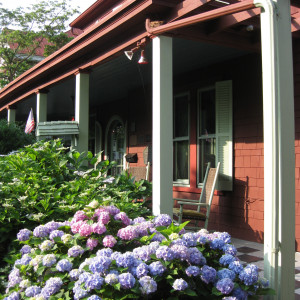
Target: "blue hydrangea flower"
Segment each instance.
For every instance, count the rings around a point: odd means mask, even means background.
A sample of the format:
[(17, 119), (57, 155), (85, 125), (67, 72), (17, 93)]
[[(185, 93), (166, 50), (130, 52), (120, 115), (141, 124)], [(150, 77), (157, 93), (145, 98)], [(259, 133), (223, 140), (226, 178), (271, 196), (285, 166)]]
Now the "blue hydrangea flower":
[(50, 267), (55, 264), (57, 260), (56, 259), (55, 255), (53, 254), (48, 254), (44, 256), (43, 259), (43, 265), (49, 267)]
[(218, 233), (218, 238), (224, 241), (225, 243), (230, 244), (231, 242), (231, 237), (229, 233), (227, 232), (218, 232), (217, 235)]
[(65, 233), (63, 232), (65, 231), (59, 230), (54, 230), (50, 233), (49, 238), (52, 240), (57, 237), (61, 238)]
[(44, 298), (48, 299), (49, 297), (53, 295), (59, 291), (63, 283), (61, 279), (57, 277), (53, 277), (49, 279), (48, 279), (45, 284), (44, 288), (42, 289), (41, 294)]
[(124, 273), (119, 275), (119, 282), (122, 288), (126, 289), (130, 289), (133, 288), (134, 284), (135, 284), (135, 280), (134, 276), (130, 273)]
[[(188, 260), (190, 256), (192, 261), (193, 259), (193, 255), (191, 256), (189, 250), (186, 246), (179, 243), (174, 243), (176, 244), (172, 244), (171, 248), (174, 254), (174, 258), (176, 259), (180, 259), (181, 261)], [(193, 250), (190, 251), (193, 252)]]
[(227, 254), (232, 254), (230, 255), (235, 256), (237, 253), (237, 249), (235, 248), (236, 247), (230, 244), (225, 244), (223, 248), (223, 251)]
[(222, 239), (216, 238), (212, 240), (210, 244), (211, 249), (217, 250), (216, 249), (222, 250), (225, 244), (225, 243)]
[(189, 247), (193, 247), (197, 246), (197, 239), (198, 237), (196, 233), (195, 233), (190, 232), (186, 233), (182, 235), (182, 239), (186, 242), (186, 246)]
[(85, 286), (87, 289), (89, 291), (93, 289), (95, 289), (100, 290), (102, 285), (104, 281), (104, 279), (98, 274), (93, 274), (93, 275), (89, 277), (85, 283)]
[(154, 262), (149, 265), (149, 269), (150, 273), (152, 276), (157, 276), (155, 275), (161, 276), (164, 272), (166, 269), (162, 264), (160, 261), (156, 261), (158, 262)]
[(67, 259), (64, 259), (60, 260), (57, 264), (56, 269), (60, 272), (71, 271), (72, 269), (73, 264), (68, 260)]
[(39, 246), (39, 247), (42, 252), (49, 251), (51, 250), (54, 245), (54, 242), (49, 240), (46, 240), (42, 242)]
[(236, 275), (234, 271), (227, 269), (222, 269), (217, 272), (217, 276), (219, 280), (226, 278), (228, 278), (232, 280), (234, 280)]
[(89, 269), (94, 273), (102, 273), (106, 271), (109, 267), (111, 263), (111, 258), (103, 256), (98, 256), (94, 258), (89, 266)]
[(223, 278), (216, 283), (216, 287), (221, 293), (226, 295), (230, 294), (234, 287), (234, 285), (233, 281), (229, 278)]
[(78, 279), (80, 274), (81, 274), (81, 271), (77, 269), (74, 269), (70, 271), (69, 274), (71, 281), (74, 281)]
[(244, 282), (245, 285), (251, 285), (257, 283), (258, 279), (258, 267), (252, 264), (248, 264), (240, 273), (239, 276), (240, 280)]
[(188, 276), (190, 277), (194, 276), (194, 277), (199, 275), (200, 273), (200, 268), (196, 266), (189, 266), (185, 271)]
[(89, 297), (88, 296), (87, 300), (102, 300), (102, 298), (100, 298), (100, 297), (96, 295), (93, 295)]
[(269, 286), (269, 282), (266, 278), (262, 277), (260, 278), (259, 278), (258, 282), (259, 286), (261, 286), (263, 288), (268, 288)]
[(122, 267), (126, 268), (127, 267), (134, 266), (135, 264), (136, 259), (133, 254), (132, 252), (125, 252), (125, 253), (117, 257), (116, 262), (118, 266), (118, 267)]
[(203, 245), (209, 242), (209, 240), (206, 234), (205, 235), (201, 235), (198, 239), (198, 241), (197, 239), (198, 243)]
[(80, 284), (76, 284), (76, 282), (73, 288), (74, 298), (76, 300), (77, 300), (87, 297), (89, 295), (88, 291), (82, 288), (81, 288)]
[(118, 280), (118, 275), (113, 273), (108, 273), (110, 274), (106, 275), (105, 279), (105, 283), (110, 284), (108, 285), (113, 285), (118, 283), (119, 279)]
[(34, 229), (33, 234), (36, 237), (44, 237), (48, 236), (49, 232), (48, 228), (43, 225), (39, 225), (41, 226), (38, 226)]
[(139, 278), (143, 277), (147, 275), (148, 275), (149, 270), (148, 266), (144, 263), (142, 263), (138, 265), (136, 269), (136, 276)]
[(7, 297), (3, 299), (5, 300), (19, 300), (20, 298), (20, 294), (18, 292), (14, 292), (12, 293)]
[(228, 268), (233, 271), (237, 274), (239, 274), (243, 269), (243, 267), (241, 263), (239, 262), (241, 261), (233, 261), (229, 264)]
[(74, 246), (68, 250), (68, 256), (71, 257), (76, 257), (83, 254), (84, 253), (84, 249), (81, 246), (77, 245), (75, 246)]
[(162, 259), (166, 261), (170, 261), (174, 259), (174, 253), (171, 248), (170, 248), (167, 246), (160, 246), (156, 251), (156, 257), (160, 259)]
[(37, 295), (41, 292), (41, 288), (37, 286), (32, 286), (28, 287), (25, 291), (26, 298), (27, 297), (33, 297)]
[(206, 264), (206, 260), (204, 256), (202, 254), (196, 247), (191, 247), (193, 248), (188, 248), (188, 256), (187, 260), (190, 264), (201, 265), (201, 266)]
[(25, 241), (29, 240), (30, 237), (32, 232), (30, 230), (26, 229), (21, 229), (17, 235), (17, 239), (20, 241)]
[(157, 284), (153, 278), (149, 276), (144, 276), (139, 279), (140, 289), (142, 293), (142, 294), (147, 295), (151, 293), (153, 293), (157, 291)]
[(181, 279), (176, 279), (173, 284), (172, 287), (176, 290), (181, 291), (185, 290), (188, 286), (188, 283), (184, 280), (180, 278)]
[(206, 284), (213, 283), (215, 281), (217, 273), (215, 269), (206, 265), (202, 267), (201, 272), (201, 277), (202, 281), (206, 283)]
[(165, 214), (162, 214), (158, 216), (154, 219), (154, 223), (156, 227), (159, 226), (168, 226), (172, 223), (172, 219), (169, 215)]
[(20, 252), (23, 254), (21, 255), (28, 254), (31, 252), (32, 248), (28, 245), (24, 245), (20, 250)]
[(51, 221), (49, 222), (44, 225), (48, 230), (49, 234), (50, 233), (55, 230), (57, 230), (60, 226), (64, 226), (59, 222)]
[(233, 296), (237, 298), (235, 299), (242, 300), (247, 300), (248, 298), (248, 293), (240, 288), (239, 287), (234, 289), (233, 288), (232, 295)]
[(224, 266), (228, 265), (234, 261), (236, 261), (236, 259), (233, 255), (229, 254), (225, 254), (219, 259), (219, 263)]
[(96, 255), (98, 256), (102, 256), (111, 257), (112, 253), (113, 255), (113, 250), (109, 248), (104, 248), (102, 249), (97, 251)]

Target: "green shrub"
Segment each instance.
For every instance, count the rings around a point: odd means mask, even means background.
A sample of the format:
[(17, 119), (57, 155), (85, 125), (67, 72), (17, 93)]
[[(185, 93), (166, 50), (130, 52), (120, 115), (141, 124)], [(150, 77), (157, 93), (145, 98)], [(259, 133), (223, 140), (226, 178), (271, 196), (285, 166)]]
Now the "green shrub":
[(27, 145), (31, 144), (35, 142), (35, 136), (32, 134), (27, 134), (24, 132), (24, 128), (15, 123), (12, 123), (8, 124), (6, 120), (2, 119), (1, 121), (0, 119), (0, 154), (6, 154), (10, 152), (18, 149)]

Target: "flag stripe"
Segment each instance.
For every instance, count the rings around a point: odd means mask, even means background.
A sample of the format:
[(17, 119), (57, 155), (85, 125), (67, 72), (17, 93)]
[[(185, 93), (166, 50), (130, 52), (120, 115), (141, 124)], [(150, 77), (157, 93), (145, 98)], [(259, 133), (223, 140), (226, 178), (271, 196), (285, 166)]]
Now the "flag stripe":
[(33, 110), (31, 109), (29, 114), (27, 122), (25, 127), (25, 131), (26, 135), (27, 133), (31, 133), (33, 131), (35, 124), (33, 114)]

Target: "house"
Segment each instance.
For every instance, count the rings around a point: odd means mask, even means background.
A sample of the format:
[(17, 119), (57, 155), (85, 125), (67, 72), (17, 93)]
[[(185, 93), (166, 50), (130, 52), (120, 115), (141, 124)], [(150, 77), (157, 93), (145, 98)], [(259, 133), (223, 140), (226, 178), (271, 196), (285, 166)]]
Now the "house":
[[(300, 107), (300, 5), (299, 1), (275, 0), (99, 0), (70, 24), (84, 32), (62, 48), (23, 74), (0, 91), (0, 108), (2, 115), (10, 120), (25, 120), (31, 107), (36, 111), (38, 136), (68, 134), (72, 143), (80, 151), (103, 151), (105, 158), (119, 162), (114, 172), (119, 172), (125, 166), (124, 153), (137, 153), (136, 167), (152, 162), (153, 198), (153, 214), (172, 213), (173, 196), (197, 199), (201, 190), (204, 171), (207, 163), (221, 161), (221, 173), (211, 212), (210, 229), (227, 231), (235, 237), (265, 242), (265, 273), (277, 293), (278, 299), (292, 299), (294, 287), (294, 250), (300, 250), (300, 187), (299, 183), (300, 173), (299, 115)], [(141, 51), (144, 57), (140, 60)]]

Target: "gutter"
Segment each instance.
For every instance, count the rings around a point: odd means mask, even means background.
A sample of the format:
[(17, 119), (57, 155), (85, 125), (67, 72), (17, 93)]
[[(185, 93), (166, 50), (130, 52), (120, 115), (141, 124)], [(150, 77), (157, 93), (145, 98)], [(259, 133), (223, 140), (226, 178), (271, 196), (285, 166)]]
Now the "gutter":
[(194, 25), (194, 24), (210, 20), (215, 19), (222, 16), (228, 15), (255, 8), (254, 0), (247, 0), (219, 8), (206, 12), (202, 13), (166, 24), (153, 28), (152, 28), (150, 23), (150, 19), (146, 19), (145, 26), (148, 33), (151, 36), (159, 35), (164, 33), (184, 27)]

